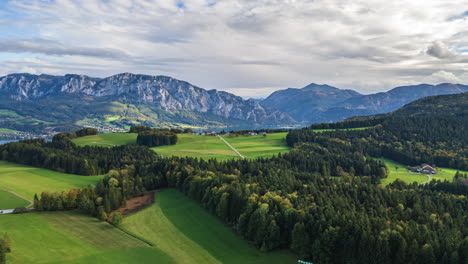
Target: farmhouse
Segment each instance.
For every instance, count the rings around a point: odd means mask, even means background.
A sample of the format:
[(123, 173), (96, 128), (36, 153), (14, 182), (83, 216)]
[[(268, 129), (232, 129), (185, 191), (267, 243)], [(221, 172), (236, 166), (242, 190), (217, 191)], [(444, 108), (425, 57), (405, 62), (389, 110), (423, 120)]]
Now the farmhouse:
[(218, 134), (216, 132), (212, 131), (206, 131), (205, 130), (204, 135), (212, 136), (216, 136)]
[(417, 166), (409, 167), (409, 170), (415, 172), (427, 174), (435, 174), (437, 173), (435, 169), (431, 166), (427, 164), (422, 164), (421, 166)]

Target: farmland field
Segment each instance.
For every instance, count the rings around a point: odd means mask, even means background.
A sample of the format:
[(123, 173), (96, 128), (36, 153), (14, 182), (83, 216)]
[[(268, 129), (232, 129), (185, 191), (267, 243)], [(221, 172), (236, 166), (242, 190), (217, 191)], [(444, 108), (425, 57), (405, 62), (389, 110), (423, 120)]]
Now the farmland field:
[(134, 143), (136, 143), (137, 134), (133, 133), (110, 133), (108, 134), (101, 134), (89, 136), (81, 137), (73, 139), (73, 141), (76, 145), (81, 146), (89, 145), (92, 146), (107, 146), (107, 147), (123, 145)]
[[(178, 134), (178, 141), (176, 145), (160, 146), (151, 149), (164, 156), (196, 157), (206, 159), (215, 158), (219, 160), (237, 159), (239, 157), (233, 150), (217, 137), (186, 134)], [(276, 133), (274, 134), (269, 134), (265, 137), (261, 136), (241, 136), (235, 137), (223, 136), (227, 141), (243, 155), (249, 158), (264, 157), (286, 152), (290, 150), (284, 139), (287, 133)], [(93, 146), (105, 146), (109, 147), (114, 146), (135, 143), (136, 139), (136, 134), (120, 133), (111, 133), (77, 138), (73, 140), (78, 146), (83, 146), (88, 145)]]
[[(390, 184), (398, 178), (408, 183), (412, 183), (415, 182), (419, 183), (423, 182), (427, 180), (427, 176), (420, 174), (413, 173), (409, 173), (405, 165), (396, 162), (388, 159), (379, 159), (384, 161), (389, 170), (389, 175), (387, 178), (382, 180), (382, 184)], [(444, 181), (443, 180), (453, 181), (453, 177), (457, 171), (456, 169), (444, 168), (438, 168), (437, 174), (431, 175), (432, 179)], [(464, 171), (459, 171), (462, 173), (468, 173), (468, 172)]]
[(149, 208), (129, 216), (124, 219), (123, 227), (153, 243), (161, 250), (172, 258), (175, 263), (235, 263), (276, 264), (297, 263), (297, 258), (288, 251), (279, 251), (267, 253), (261, 253), (253, 247), (236, 235), (219, 220), (178, 191), (167, 189), (156, 193), (156, 203)]
[(81, 188), (88, 185), (97, 183), (101, 176), (81, 176), (61, 173), (50, 170), (32, 167), (24, 165), (0, 161), (0, 186), (5, 189), (15, 192), (27, 198), (32, 200), (35, 193), (39, 194), (43, 191), (61, 191), (76, 188)]
[(168, 256), (156, 248), (152, 247), (141, 241), (132, 237), (104, 222), (99, 221), (92, 217), (81, 215), (75, 212), (44, 212), (38, 213), (0, 215), (0, 232), (7, 231), (12, 243), (12, 253), (7, 256), (9, 263), (16, 264), (45, 263), (50, 264), (68, 263), (77, 264), (100, 263), (173, 263)]
[(287, 145), (285, 140), (287, 133), (275, 133), (271, 134), (267, 134), (266, 136), (259, 135), (255, 136), (236, 136), (238, 137), (223, 136), (231, 145), (243, 155), (248, 158), (252, 158), (270, 156), (277, 155), (275, 154), (288, 152), (290, 149)]
[(15, 195), (1, 189), (0, 190), (0, 210), (3, 209), (13, 209), (19, 207), (24, 207), (30, 204), (29, 202)]
[(237, 154), (228, 146), (221, 140), (217, 137), (211, 136), (205, 136), (186, 134), (178, 134), (178, 141), (176, 145), (159, 146), (151, 149), (155, 150), (159, 154), (166, 156), (177, 156), (186, 157), (184, 156), (203, 158), (207, 159), (214, 158), (221, 160), (225, 160), (234, 158), (238, 158)]

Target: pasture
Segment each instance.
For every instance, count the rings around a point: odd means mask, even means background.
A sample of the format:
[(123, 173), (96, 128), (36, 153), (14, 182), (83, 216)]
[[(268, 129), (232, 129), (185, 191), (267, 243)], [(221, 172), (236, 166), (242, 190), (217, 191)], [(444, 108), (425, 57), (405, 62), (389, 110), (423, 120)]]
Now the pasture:
[(297, 257), (288, 251), (279, 251), (267, 253), (261, 253), (239, 237), (214, 216), (176, 190), (168, 189), (156, 192), (156, 203), (149, 208), (124, 218), (123, 228), (155, 244), (159, 249), (172, 258), (175, 263), (202, 263), (207, 264), (214, 263), (275, 264), (297, 263)]
[(149, 246), (145, 243), (128, 235), (105, 222), (101, 222), (94, 218), (82, 215), (76, 212), (36, 212), (36, 213), (4, 215), (0, 215), (0, 232), (7, 232), (12, 242), (12, 253), (7, 255), (8, 263), (21, 264), (39, 263), (50, 264), (69, 263), (73, 264), (106, 263), (110, 264), (115, 263), (174, 263), (168, 256), (156, 248)]
[(0, 187), (17, 193), (27, 198), (32, 200), (35, 193), (39, 194), (43, 191), (62, 191), (77, 188), (81, 188), (88, 185), (97, 183), (101, 176), (83, 176), (61, 173), (55, 171), (18, 164), (6, 162), (7, 161), (0, 161)]
[(287, 145), (285, 140), (287, 133), (278, 133), (268, 134), (265, 136), (261, 135), (251, 136), (239, 136), (235, 137), (231, 136), (222, 136), (227, 141), (238, 151), (243, 155), (248, 158), (266, 157), (275, 155), (279, 153), (284, 153), (289, 151), (290, 149)]
[[(411, 183), (415, 182), (419, 183), (423, 182), (427, 180), (427, 176), (425, 175), (413, 173), (409, 173), (406, 165), (401, 164), (392, 160), (381, 158), (380, 160), (384, 161), (389, 170), (389, 174), (387, 178), (382, 180), (382, 183), (386, 185), (391, 183), (398, 179), (402, 180), (408, 183)], [(457, 171), (456, 169), (444, 168), (437, 168), (437, 174), (430, 176), (434, 180), (439, 180), (444, 181), (442, 180), (453, 181), (454, 176)], [(468, 173), (468, 172), (459, 170), (462, 173)]]
[(20, 207), (25, 207), (29, 205), (29, 201), (23, 199), (19, 197), (4, 190), (0, 189), (0, 210), (5, 209), (12, 209)]
[(164, 156), (197, 157), (206, 159), (215, 158), (219, 160), (226, 160), (235, 158), (239, 158), (235, 152), (221, 140), (217, 137), (213, 136), (206, 136), (186, 134), (178, 134), (178, 141), (176, 145), (159, 146), (151, 149)]
[[(187, 134), (178, 134), (178, 141), (176, 145), (159, 146), (152, 149), (162, 156), (194, 157), (206, 159), (214, 158), (220, 160), (236, 159), (240, 157), (218, 137)], [(286, 153), (290, 148), (286, 145), (285, 138), (287, 133), (275, 133), (265, 136), (236, 136), (238, 137), (222, 136), (227, 141), (243, 155), (248, 158), (265, 157), (272, 156), (279, 153)], [(102, 134), (77, 138), (72, 141), (79, 146), (86, 146), (84, 145), (109, 147), (135, 143), (137, 134), (119, 133), (112, 133), (108, 134)]]
[(107, 134), (101, 134), (95, 135), (76, 138), (72, 140), (76, 145), (81, 146), (89, 145), (90, 146), (101, 146), (108, 147), (124, 145), (133, 143), (137, 143), (136, 142), (137, 133), (109, 133)]

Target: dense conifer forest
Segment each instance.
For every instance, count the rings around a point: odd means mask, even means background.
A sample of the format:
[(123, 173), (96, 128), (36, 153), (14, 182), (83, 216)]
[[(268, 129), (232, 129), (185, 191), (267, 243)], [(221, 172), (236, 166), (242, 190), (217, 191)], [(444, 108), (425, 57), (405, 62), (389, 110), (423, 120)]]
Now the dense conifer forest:
[[(286, 139), (293, 148), (290, 152), (270, 158), (259, 158), (255, 160), (232, 160), (223, 162), (190, 158), (162, 158), (145, 146), (132, 145), (108, 148), (75, 146), (68, 136), (56, 136), (50, 144), (42, 140), (32, 140), (0, 146), (1, 159), (83, 175), (108, 174), (97, 185), (61, 193), (41, 193), (33, 201), (37, 210), (59, 210), (78, 209), (104, 220), (113, 221), (108, 217), (112, 211), (123, 205), (129, 198), (140, 195), (145, 191), (169, 187), (176, 188), (217, 216), (263, 252), (287, 247), (298, 254), (300, 258), (323, 264), (393, 264), (397, 263), (468, 264), (468, 186), (460, 180), (467, 175), (458, 175), (453, 183), (433, 181), (426, 185), (408, 184), (398, 181), (386, 186), (380, 184), (380, 179), (387, 177), (387, 169), (381, 161), (371, 158), (383, 156), (408, 163), (424, 162), (466, 169), (466, 136), (467, 114), (456, 109), (446, 116), (442, 110), (435, 118), (428, 114), (403, 116), (396, 114), (371, 119), (353, 120), (353, 125), (375, 126), (365, 130), (334, 131), (318, 133), (306, 129), (291, 131)], [(445, 106), (451, 99), (445, 97), (436, 102)], [(322, 127), (337, 128), (323, 123)], [(344, 122), (335, 126), (351, 125)]]

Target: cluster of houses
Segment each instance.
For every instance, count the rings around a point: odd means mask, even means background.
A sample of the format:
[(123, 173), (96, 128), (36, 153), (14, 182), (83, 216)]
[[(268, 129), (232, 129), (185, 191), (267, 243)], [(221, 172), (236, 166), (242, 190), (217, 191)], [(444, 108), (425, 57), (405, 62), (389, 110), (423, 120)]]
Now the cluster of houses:
[(413, 166), (408, 168), (409, 170), (410, 171), (425, 174), (435, 174), (437, 173), (436, 169), (435, 169), (431, 166), (427, 164), (423, 164), (420, 166)]
[[(211, 136), (224, 135), (231, 136), (229, 135), (234, 134), (236, 133), (227, 132), (221, 131), (223, 132), (207, 131), (203, 131), (205, 132), (197, 133), (191, 133), (194, 135), (200, 135)], [(258, 132), (258, 133), (253, 131), (249, 131), (242, 134), (245, 136), (250, 136), (263, 135), (267, 135), (267, 133), (265, 132)]]

